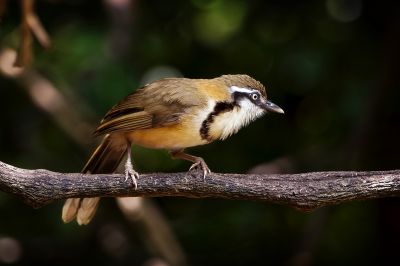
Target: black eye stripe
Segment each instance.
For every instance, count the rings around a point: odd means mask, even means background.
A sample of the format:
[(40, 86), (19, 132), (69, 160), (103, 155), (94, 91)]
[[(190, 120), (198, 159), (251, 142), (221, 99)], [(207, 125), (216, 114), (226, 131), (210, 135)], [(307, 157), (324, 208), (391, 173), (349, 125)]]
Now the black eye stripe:
[[(259, 100), (261, 96), (259, 92), (255, 91), (250, 93), (242, 92), (234, 92), (232, 95), (235, 102), (237, 102), (241, 99), (246, 98), (253, 102), (257, 101)], [(255, 97), (257, 98), (252, 98)]]
[(248, 94), (243, 92), (239, 92), (237, 91), (233, 93), (233, 98), (235, 102), (239, 101), (241, 98), (245, 98), (249, 97), (247, 96)]

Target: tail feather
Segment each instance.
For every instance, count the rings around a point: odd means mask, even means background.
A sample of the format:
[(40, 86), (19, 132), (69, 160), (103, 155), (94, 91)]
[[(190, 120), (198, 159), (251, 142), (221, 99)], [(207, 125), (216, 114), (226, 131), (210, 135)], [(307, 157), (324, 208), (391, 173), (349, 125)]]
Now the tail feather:
[(96, 211), (99, 204), (100, 199), (101, 198), (98, 197), (94, 198), (83, 198), (81, 201), (81, 205), (79, 209), (78, 210), (77, 216), (76, 218), (79, 225), (87, 225), (91, 220), (94, 216)]
[[(99, 146), (97, 147), (84, 167), (81, 173), (113, 173), (119, 165), (130, 147), (124, 137), (106, 135)], [(63, 207), (62, 214), (62, 219), (66, 224), (76, 218), (79, 225), (88, 224), (93, 217), (97, 209), (100, 198), (72, 198), (66, 200)]]
[(62, 213), (62, 219), (65, 223), (69, 223), (70, 222), (76, 218), (77, 214), (80, 204), (80, 198), (70, 198), (66, 200), (63, 206)]

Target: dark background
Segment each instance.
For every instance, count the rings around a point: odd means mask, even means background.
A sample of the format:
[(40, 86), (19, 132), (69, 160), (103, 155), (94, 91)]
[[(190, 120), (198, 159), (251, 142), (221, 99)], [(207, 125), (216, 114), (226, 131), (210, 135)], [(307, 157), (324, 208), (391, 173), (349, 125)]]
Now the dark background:
[[(55, 85), (58, 91), (70, 100), (67, 107), (78, 113), (91, 130), (110, 107), (128, 93), (151, 80), (167, 76), (183, 76), (193, 78), (211, 78), (223, 74), (246, 73), (266, 84), (269, 98), (285, 110), (285, 116), (271, 114), (258, 120), (226, 141), (190, 149), (193, 154), (203, 156), (214, 172), (246, 172), (250, 170), (268, 173), (289, 173), (337, 170), (386, 170), (399, 168), (400, 128), (399, 117), (400, 81), (400, 9), (396, 1), (328, 0), (324, 1), (241, 1), (235, 0), (145, 1), (112, 0), (106, 1), (37, 1), (36, 11), (52, 40), (52, 48), (45, 50), (35, 43), (33, 69)], [(191, 265), (383, 265), (398, 257), (400, 233), (400, 199), (386, 199), (363, 202), (355, 202), (320, 209), (312, 213), (302, 213), (287, 207), (261, 203), (221, 200), (199, 200), (180, 198), (160, 198), (155, 201), (169, 221)], [(139, 237), (140, 227), (134, 227), (125, 219), (112, 199), (103, 200), (94, 221), (88, 226), (78, 227), (75, 223), (63, 224), (60, 218), (62, 201), (37, 210), (28, 207), (12, 196), (0, 193), (0, 263), (55, 265), (89, 264), (102, 265), (142, 265), (153, 256)], [(64, 118), (68, 122), (68, 113), (58, 114), (58, 120), (34, 101), (27, 85), (2, 72), (0, 76), (0, 160), (24, 168), (44, 168), (61, 172), (79, 172), (95, 143), (89, 131), (85, 131), (81, 142), (62, 126)], [(186, 171), (189, 163), (170, 160), (166, 152), (133, 147), (134, 163), (139, 172), (168, 171)], [(19, 41), (20, 1), (8, 1), (7, 11), (0, 23), (0, 47), (17, 48)], [(110, 230), (121, 238), (117, 251), (106, 244), (116, 240), (107, 236)]]

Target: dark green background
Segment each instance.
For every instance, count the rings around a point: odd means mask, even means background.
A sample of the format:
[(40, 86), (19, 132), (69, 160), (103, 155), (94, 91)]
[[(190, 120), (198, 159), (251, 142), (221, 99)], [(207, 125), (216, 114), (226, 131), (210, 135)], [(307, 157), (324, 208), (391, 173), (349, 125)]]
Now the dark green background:
[[(82, 113), (82, 118), (94, 125), (115, 102), (145, 82), (143, 77), (151, 72), (157, 77), (176, 74), (193, 78), (211, 78), (223, 74), (246, 73), (266, 84), (269, 98), (287, 112), (284, 116), (270, 114), (258, 120), (226, 141), (191, 149), (192, 154), (203, 156), (214, 172), (247, 172), (250, 168), (267, 163), (272, 171), (286, 173), (337, 170), (382, 170), (399, 168), (400, 100), (400, 10), (396, 1), (329, 0), (325, 1), (230, 1), (226, 0), (158, 1), (134, 1), (131, 9), (113, 10), (101, 1), (54, 1), (37, 1), (36, 10), (53, 41), (53, 47), (46, 52), (36, 43), (33, 67), (56, 85), (61, 92), (79, 99), (79, 105), (69, 107)], [(192, 265), (368, 265), (385, 264), (398, 257), (400, 233), (400, 200), (388, 199), (351, 203), (322, 209), (312, 213), (302, 213), (287, 207), (260, 203), (220, 200), (198, 200), (179, 198), (163, 198), (156, 201), (168, 218)], [(104, 200), (92, 224), (85, 227), (62, 223), (60, 217), (61, 201), (35, 211), (14, 197), (0, 193), (0, 237), (12, 237), (20, 243), (22, 252), (16, 264), (67, 265), (89, 263), (96, 265), (142, 265), (150, 256), (136, 231), (122, 216), (112, 199)], [(34, 105), (24, 89), (11, 79), (0, 76), (1, 125), (0, 130), (0, 160), (23, 168), (45, 168), (56, 171), (79, 172), (93, 147), (79, 145), (47, 114)], [(165, 151), (155, 151), (133, 147), (133, 159), (139, 172), (166, 171), (186, 171), (190, 164), (170, 160)], [(9, 1), (8, 11), (0, 24), (1, 47), (17, 47), (20, 13), (17, 1)], [(104, 228), (111, 227), (126, 236), (125, 252), (116, 254), (108, 252), (104, 244)]]

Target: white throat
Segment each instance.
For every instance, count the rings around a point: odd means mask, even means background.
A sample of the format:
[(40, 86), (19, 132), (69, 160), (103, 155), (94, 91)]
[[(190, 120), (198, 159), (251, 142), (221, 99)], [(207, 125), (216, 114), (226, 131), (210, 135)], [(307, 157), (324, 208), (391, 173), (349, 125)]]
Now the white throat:
[(232, 112), (228, 112), (225, 117), (224, 121), (220, 121), (224, 124), (224, 129), (222, 132), (220, 139), (225, 139), (230, 136), (236, 133), (243, 127), (247, 126), (251, 122), (263, 115), (265, 111), (252, 103), (250, 100), (245, 98), (239, 102), (240, 107), (235, 107)]
[(238, 102), (239, 106), (235, 106), (232, 111), (227, 112), (216, 116), (214, 121), (211, 127), (211, 134), (218, 138), (223, 140), (236, 133), (243, 127), (247, 125), (254, 120), (263, 115), (265, 111), (252, 103), (249, 99), (244, 98)]

